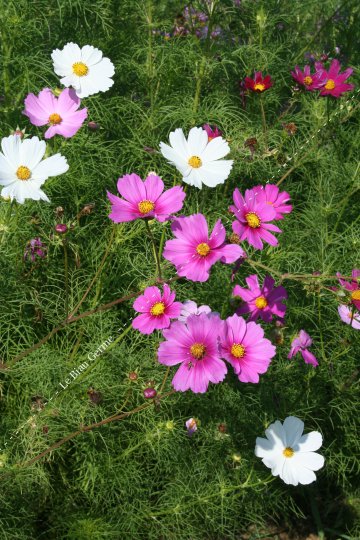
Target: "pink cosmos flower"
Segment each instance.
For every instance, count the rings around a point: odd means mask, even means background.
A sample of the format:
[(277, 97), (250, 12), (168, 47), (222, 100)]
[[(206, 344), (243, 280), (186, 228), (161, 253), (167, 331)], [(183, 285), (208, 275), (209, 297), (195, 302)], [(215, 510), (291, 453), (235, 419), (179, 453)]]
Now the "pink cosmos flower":
[(254, 73), (254, 79), (249, 77), (245, 77), (244, 82), (245, 80), (245, 88), (257, 93), (262, 93), (274, 85), (269, 74), (264, 77), (260, 71)]
[(220, 129), (216, 126), (212, 126), (208, 124), (206, 124), (202, 126), (205, 131), (207, 132), (208, 138), (208, 142), (209, 142), (215, 138), (217, 137), (221, 137), (222, 135), (222, 133)]
[(178, 211), (182, 208), (184, 199), (186, 195), (182, 187), (176, 186), (164, 191), (164, 184), (161, 178), (155, 174), (151, 174), (143, 181), (137, 174), (133, 173), (119, 178), (117, 188), (123, 199), (107, 192), (108, 197), (112, 205), (111, 213), (109, 214), (109, 218), (116, 223), (127, 222), (142, 218), (154, 218), (160, 222), (166, 221), (170, 215)]
[(354, 84), (344, 83), (351, 75), (353, 72), (353, 68), (348, 68), (342, 73), (340, 73), (341, 66), (340, 62), (334, 58), (328, 71), (324, 70), (322, 63), (316, 63), (316, 67), (318, 71), (322, 71), (325, 75), (324, 84), (320, 92), (320, 96), (330, 95), (338, 99), (342, 94), (346, 92), (354, 89)]
[(67, 88), (62, 91), (57, 99), (49, 88), (45, 88), (39, 93), (38, 97), (32, 93), (28, 94), (25, 100), (25, 109), (22, 113), (27, 116), (32, 124), (36, 126), (43, 126), (47, 124), (50, 126), (43, 136), (47, 139), (51, 138), (57, 134), (67, 138), (74, 136), (81, 127), (87, 116), (87, 108), (79, 109), (81, 101), (77, 96), (74, 90)]
[(338, 312), (340, 317), (343, 322), (352, 326), (352, 328), (360, 330), (360, 313), (356, 311), (354, 311), (347, 306), (345, 305), (341, 305), (339, 306), (338, 307)]
[(238, 314), (250, 313), (249, 320), (257, 320), (259, 317), (266, 322), (271, 322), (273, 314), (282, 318), (285, 316), (286, 308), (282, 301), (287, 298), (287, 293), (284, 287), (280, 286), (274, 288), (275, 279), (267, 275), (261, 288), (259, 284), (257, 274), (247, 276), (246, 281), (248, 289), (236, 285), (233, 290), (233, 296), (242, 298), (244, 302), (237, 310)]
[(292, 341), (291, 345), (291, 349), (288, 355), (288, 359), (290, 359), (299, 352), (300, 352), (306, 364), (311, 364), (316, 367), (318, 366), (318, 362), (316, 358), (308, 349), (312, 344), (312, 339), (304, 330), (300, 330), (299, 336)]
[(176, 293), (171, 291), (170, 287), (166, 284), (163, 284), (163, 295), (158, 287), (152, 286), (145, 289), (144, 294), (138, 297), (133, 304), (133, 308), (141, 314), (132, 320), (132, 326), (143, 334), (151, 334), (156, 329), (162, 329), (170, 327), (170, 318), (177, 318), (180, 314), (182, 307), (181, 302), (175, 302)]
[(169, 329), (163, 330), (163, 334), (166, 340), (160, 344), (158, 351), (158, 359), (160, 363), (169, 366), (181, 364), (172, 381), (173, 388), (177, 391), (185, 391), (190, 389), (195, 393), (203, 393), (207, 391), (209, 382), (218, 383), (224, 379), (227, 372), (226, 364), (219, 358), (219, 349), (218, 338), (223, 322), (217, 317), (208, 317), (205, 313), (198, 316), (189, 316), (185, 324), (178, 321), (172, 323)]
[(354, 304), (357, 309), (360, 309), (360, 269), (353, 269), (351, 274), (353, 279), (349, 282), (342, 278), (341, 274), (338, 271), (336, 274), (338, 278), (340, 285), (348, 291), (351, 292), (350, 299), (351, 297), (351, 303)]
[(276, 246), (279, 242), (274, 235), (268, 231), (278, 232), (282, 232), (278, 227), (268, 222), (275, 220), (276, 212), (273, 206), (264, 202), (258, 201), (253, 190), (246, 190), (244, 198), (236, 187), (233, 194), (234, 205), (229, 206), (229, 210), (234, 213), (236, 220), (232, 224), (232, 228), (235, 233), (239, 235), (241, 241), (245, 239), (256, 249), (263, 249), (263, 240), (271, 245)]
[(205, 217), (201, 214), (196, 214), (186, 217), (178, 218), (174, 220), (171, 227), (176, 239), (166, 241), (163, 257), (175, 265), (179, 276), (185, 277), (190, 280), (204, 282), (209, 278), (209, 272), (212, 265), (219, 261), (227, 263), (232, 263), (241, 257), (246, 256), (245, 253), (239, 245), (225, 243), (226, 237), (226, 231), (220, 220), (217, 221), (210, 236), (208, 232), (208, 226)]
[(198, 307), (196, 303), (190, 300), (186, 300), (182, 305), (182, 308), (180, 316), (178, 318), (179, 321), (185, 323), (187, 319), (190, 315), (199, 315), (202, 313), (210, 314), (211, 313), (211, 309), (208, 305), (203, 305)]
[(252, 189), (256, 196), (258, 202), (265, 203), (269, 205), (273, 206), (276, 212), (274, 219), (279, 220), (284, 219), (283, 214), (289, 214), (292, 210), (292, 205), (284, 203), (289, 202), (290, 198), (289, 193), (285, 192), (280, 192), (278, 186), (271, 184), (265, 184), (264, 186), (260, 185), (253, 188)]
[(304, 71), (302, 72), (297, 64), (291, 74), (295, 81), (304, 86), (306, 90), (313, 91), (322, 87), (326, 79), (326, 73), (321, 70), (315, 72), (315, 74), (311, 74), (311, 69), (309, 65), (304, 66)]
[(220, 355), (232, 365), (236, 374), (241, 382), (246, 382), (259, 383), (259, 374), (264, 374), (267, 370), (271, 360), (276, 354), (276, 349), (268, 339), (264, 338), (264, 332), (260, 325), (253, 322), (246, 323), (244, 319), (236, 314), (226, 319), (220, 338), (220, 344), (221, 346)]

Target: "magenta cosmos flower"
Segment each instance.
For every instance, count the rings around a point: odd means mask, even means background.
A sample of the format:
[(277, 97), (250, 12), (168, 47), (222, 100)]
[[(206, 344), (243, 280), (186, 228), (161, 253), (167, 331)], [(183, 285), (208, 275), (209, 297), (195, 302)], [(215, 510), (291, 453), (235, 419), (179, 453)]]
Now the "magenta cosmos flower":
[(246, 281), (248, 289), (236, 285), (233, 290), (233, 296), (242, 298), (244, 302), (237, 310), (238, 314), (250, 313), (249, 320), (257, 320), (259, 317), (266, 322), (271, 322), (273, 314), (281, 318), (285, 317), (286, 307), (282, 301), (287, 298), (287, 292), (283, 286), (274, 287), (274, 279), (267, 275), (261, 288), (259, 284), (257, 274), (247, 276)]
[(247, 256), (239, 245), (225, 243), (226, 237), (226, 231), (220, 220), (217, 221), (210, 236), (208, 232), (208, 226), (205, 217), (201, 214), (196, 214), (186, 217), (174, 219), (171, 227), (176, 239), (166, 241), (163, 257), (175, 265), (178, 275), (193, 281), (205, 282), (209, 277), (209, 272), (212, 265), (219, 261), (226, 263), (232, 263), (241, 257)]
[(57, 134), (67, 138), (74, 136), (81, 127), (87, 116), (87, 108), (78, 110), (81, 103), (74, 90), (67, 88), (62, 91), (59, 97), (55, 97), (50, 88), (45, 88), (39, 93), (38, 97), (32, 93), (28, 94), (25, 100), (25, 107), (23, 114), (27, 116), (32, 124), (36, 126), (43, 126), (47, 124), (49, 127), (43, 136), (47, 139), (51, 138)]
[(272, 205), (270, 205), (263, 201), (258, 201), (253, 190), (245, 190), (245, 197), (242, 196), (237, 187), (233, 194), (234, 205), (230, 206), (229, 210), (234, 213), (236, 220), (232, 224), (232, 229), (239, 237), (241, 241), (246, 239), (251, 245), (257, 249), (263, 249), (263, 240), (273, 246), (277, 245), (278, 241), (274, 235), (268, 231), (278, 232), (282, 232), (278, 227), (268, 222), (275, 219), (277, 213)]
[(324, 70), (324, 69), (321, 63), (317, 63), (316, 67), (318, 71), (322, 71), (325, 75), (324, 83), (321, 89), (320, 94), (322, 96), (330, 95), (338, 99), (344, 92), (350, 91), (354, 89), (354, 84), (344, 83), (351, 75), (353, 72), (353, 68), (348, 68), (342, 73), (340, 73), (341, 65), (338, 60), (334, 59), (328, 71)]
[(215, 138), (223, 136), (222, 135), (222, 133), (220, 129), (216, 126), (212, 126), (208, 124), (206, 124), (202, 126), (203, 128), (206, 132), (208, 136), (208, 142), (209, 142)]
[(245, 88), (257, 93), (262, 93), (274, 85), (269, 74), (263, 77), (262, 72), (259, 71), (254, 73), (254, 78), (245, 77)]
[(181, 364), (172, 381), (173, 388), (178, 391), (185, 391), (189, 389), (196, 393), (203, 393), (207, 391), (209, 382), (218, 383), (224, 379), (227, 372), (226, 364), (219, 358), (219, 349), (218, 338), (223, 322), (217, 317), (208, 317), (205, 313), (198, 316), (190, 316), (184, 324), (178, 321), (172, 323), (169, 329), (163, 330), (163, 334), (166, 340), (160, 344), (158, 351), (158, 359), (160, 363), (169, 366)]
[(161, 178), (155, 174), (151, 174), (143, 181), (137, 174), (133, 173), (119, 178), (117, 185), (118, 190), (123, 199), (107, 192), (108, 197), (112, 205), (111, 213), (109, 214), (109, 218), (116, 223), (127, 222), (142, 218), (154, 218), (160, 222), (166, 221), (170, 215), (178, 211), (182, 208), (184, 199), (186, 195), (181, 187), (177, 186), (164, 191), (164, 184)]
[(171, 291), (170, 287), (164, 283), (162, 295), (158, 287), (152, 286), (145, 289), (144, 294), (138, 297), (133, 304), (134, 309), (141, 314), (134, 319), (132, 323), (132, 327), (144, 334), (150, 334), (156, 329), (162, 329), (170, 327), (170, 318), (177, 318), (180, 314), (182, 307), (181, 302), (175, 302), (176, 293)]
[(276, 349), (268, 339), (264, 338), (264, 332), (260, 325), (253, 322), (246, 323), (244, 319), (236, 314), (226, 319), (220, 338), (220, 351), (221, 357), (228, 361), (232, 366), (240, 381), (246, 383), (250, 382), (255, 383), (259, 383), (259, 374), (264, 374), (267, 370), (271, 360), (276, 354)]
[(337, 275), (340, 285), (345, 289), (350, 292), (350, 296), (351, 302), (357, 309), (360, 309), (360, 269), (353, 269), (351, 275), (353, 279), (350, 282), (344, 279), (338, 271)]
[(347, 306), (345, 305), (341, 305), (339, 306), (338, 307), (338, 312), (340, 317), (343, 322), (350, 325), (355, 329), (360, 330), (360, 313), (356, 311), (354, 311)]
[(312, 91), (316, 90), (322, 87), (326, 79), (326, 74), (323, 70), (319, 70), (312, 74), (311, 73), (311, 69), (309, 65), (304, 66), (304, 71), (302, 72), (297, 64), (291, 74), (295, 81), (304, 86), (306, 90)]
[(312, 344), (312, 340), (310, 336), (303, 330), (301, 330), (298, 336), (292, 341), (291, 345), (291, 349), (288, 355), (288, 359), (290, 359), (299, 352), (300, 352), (306, 364), (311, 364), (316, 367), (318, 366), (318, 362), (316, 358), (308, 349)]
[(252, 190), (256, 196), (258, 202), (265, 203), (269, 205), (273, 206), (276, 212), (274, 219), (279, 220), (284, 219), (283, 214), (289, 214), (292, 210), (292, 205), (286, 204), (290, 199), (289, 193), (285, 192), (280, 192), (278, 186), (271, 184), (267, 184), (263, 186), (261, 185), (252, 188)]

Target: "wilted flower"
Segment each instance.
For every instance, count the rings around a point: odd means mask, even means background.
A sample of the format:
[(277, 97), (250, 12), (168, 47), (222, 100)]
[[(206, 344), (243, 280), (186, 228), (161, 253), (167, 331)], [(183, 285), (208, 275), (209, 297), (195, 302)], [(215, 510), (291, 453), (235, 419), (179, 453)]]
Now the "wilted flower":
[(197, 430), (198, 429), (196, 420), (193, 418), (189, 418), (185, 423), (187, 431), (188, 436), (192, 436)]
[(46, 257), (46, 252), (47, 248), (45, 244), (41, 241), (40, 237), (36, 237), (32, 239), (27, 243), (24, 253), (24, 260), (31, 259), (32, 262), (34, 262), (37, 256), (38, 257), (42, 259)]
[(315, 367), (318, 366), (318, 362), (315, 356), (308, 349), (312, 344), (312, 339), (304, 330), (300, 330), (299, 336), (292, 341), (291, 345), (291, 349), (288, 355), (288, 359), (290, 359), (294, 356), (299, 352), (300, 352), (306, 364), (311, 364)]

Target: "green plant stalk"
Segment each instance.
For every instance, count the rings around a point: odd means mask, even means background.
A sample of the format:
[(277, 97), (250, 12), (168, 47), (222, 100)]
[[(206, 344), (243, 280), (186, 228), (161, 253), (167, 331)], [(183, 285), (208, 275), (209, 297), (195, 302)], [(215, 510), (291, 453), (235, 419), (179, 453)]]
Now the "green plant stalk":
[(69, 309), (69, 288), (68, 269), (69, 271), (68, 264), (68, 253), (66, 243), (66, 239), (63, 239), (64, 259), (64, 265), (65, 287), (65, 319), (69, 318), (68, 317)]
[(156, 243), (153, 235), (149, 225), (148, 220), (145, 219), (145, 226), (147, 230), (149, 236), (151, 240), (153, 249), (154, 257), (157, 269), (158, 277), (160, 279), (162, 279), (161, 266), (159, 256), (159, 252), (158, 254)]
[(260, 95), (260, 104), (262, 120), (262, 128), (264, 139), (265, 146), (266, 148), (268, 147), (267, 136), (267, 127), (265, 111), (263, 101), (263, 97), (264, 96)]

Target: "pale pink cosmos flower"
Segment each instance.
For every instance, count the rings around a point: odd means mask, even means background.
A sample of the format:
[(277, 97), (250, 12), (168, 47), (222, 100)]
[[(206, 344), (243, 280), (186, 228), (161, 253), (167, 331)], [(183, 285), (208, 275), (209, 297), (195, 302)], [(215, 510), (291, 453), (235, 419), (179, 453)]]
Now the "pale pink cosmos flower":
[(354, 311), (347, 306), (345, 305), (341, 305), (339, 306), (338, 307), (338, 312), (340, 317), (343, 322), (349, 325), (351, 325), (351, 327), (355, 329), (360, 330), (360, 313), (356, 311)]
[(314, 74), (311, 74), (311, 69), (309, 65), (304, 66), (303, 73), (300, 68), (296, 65), (294, 70), (291, 74), (295, 81), (304, 86), (306, 90), (313, 91), (319, 89), (324, 83), (326, 79), (326, 73), (320, 70), (315, 72)]
[(336, 274), (338, 278), (340, 285), (345, 289), (350, 292), (350, 300), (353, 305), (358, 309), (360, 309), (360, 269), (353, 269), (351, 275), (353, 279), (350, 281), (348, 281), (342, 277), (342, 276), (338, 271)]
[(185, 423), (187, 431), (188, 436), (192, 437), (191, 436), (197, 431), (197, 423), (195, 419), (193, 418), (189, 418)]
[(257, 275), (254, 274), (249, 276), (245, 279), (248, 286), (248, 289), (236, 285), (233, 290), (233, 297), (239, 297), (245, 302), (237, 310), (237, 314), (241, 314), (250, 313), (249, 320), (257, 320), (259, 317), (266, 322), (271, 322), (273, 315), (284, 318), (286, 310), (283, 300), (287, 298), (287, 292), (283, 286), (274, 287), (275, 281), (271, 276), (267, 275), (262, 286), (260, 286)]
[(178, 318), (179, 321), (185, 323), (187, 319), (190, 315), (199, 315), (202, 313), (210, 314), (211, 313), (211, 309), (208, 305), (203, 305), (198, 307), (196, 303), (195, 302), (190, 300), (185, 300), (187, 301), (183, 302), (182, 309), (179, 317)]
[(252, 190), (254, 192), (258, 202), (265, 203), (272, 206), (276, 212), (274, 219), (279, 220), (284, 219), (284, 214), (289, 214), (292, 210), (292, 205), (286, 204), (290, 199), (289, 193), (285, 192), (280, 192), (278, 186), (271, 184), (255, 186)]
[(163, 284), (163, 295), (158, 287), (152, 286), (145, 289), (144, 294), (140, 295), (135, 301), (133, 305), (134, 310), (140, 313), (132, 322), (132, 326), (144, 334), (151, 334), (154, 330), (168, 328), (170, 325), (170, 318), (177, 318), (180, 314), (182, 307), (181, 302), (175, 302), (176, 293), (171, 291), (169, 285)]
[(205, 282), (209, 277), (209, 272), (212, 265), (219, 261), (229, 264), (246, 255), (240, 246), (235, 244), (226, 244), (226, 231), (220, 220), (217, 221), (210, 236), (209, 235), (206, 219), (202, 214), (195, 214), (187, 217), (177, 218), (173, 221), (171, 228), (176, 239), (166, 241), (163, 257), (175, 265), (179, 276), (184, 277), (192, 281), (196, 281)]
[(133, 173), (119, 178), (117, 187), (122, 199), (108, 192), (107, 195), (112, 205), (111, 213), (109, 214), (109, 218), (116, 223), (127, 222), (142, 218), (154, 218), (160, 222), (164, 222), (173, 214), (181, 209), (186, 195), (181, 186), (176, 186), (164, 191), (164, 183), (160, 177), (152, 173), (147, 176), (144, 182), (137, 174)]
[(230, 205), (229, 209), (234, 215), (236, 219), (232, 224), (233, 231), (239, 236), (241, 241), (246, 239), (255, 249), (263, 249), (263, 241), (273, 246), (278, 245), (278, 240), (270, 231), (282, 233), (282, 231), (276, 226), (269, 222), (275, 219), (276, 212), (272, 205), (257, 200), (257, 196), (253, 190), (246, 190), (244, 198), (241, 194), (237, 187), (233, 194), (234, 205)]
[(50, 126), (43, 136), (47, 139), (51, 138), (57, 134), (67, 138), (74, 136), (81, 127), (87, 116), (87, 108), (79, 109), (81, 101), (73, 89), (65, 88), (57, 98), (49, 88), (45, 88), (37, 96), (32, 93), (28, 94), (25, 100), (25, 107), (23, 114), (27, 116), (32, 124), (36, 126), (41, 126), (48, 125)]
[(272, 359), (276, 353), (276, 349), (268, 339), (264, 338), (264, 332), (260, 325), (253, 322), (246, 323), (244, 319), (236, 314), (226, 319), (220, 338), (221, 347), (220, 352), (221, 357), (228, 361), (232, 366), (240, 381), (246, 383), (259, 383), (259, 375), (266, 372)]
[(166, 340), (160, 344), (158, 351), (158, 359), (160, 363), (169, 366), (181, 364), (172, 381), (173, 388), (177, 391), (191, 390), (195, 393), (203, 393), (207, 391), (209, 382), (218, 383), (224, 379), (227, 372), (226, 364), (220, 359), (218, 338), (223, 322), (217, 317), (209, 317), (204, 313), (197, 316), (189, 316), (185, 324), (178, 321), (172, 323), (170, 328), (163, 330), (163, 334)]
[(316, 358), (308, 349), (312, 344), (312, 339), (304, 330), (300, 330), (299, 335), (292, 341), (291, 345), (291, 349), (288, 355), (288, 359), (290, 359), (299, 352), (300, 352), (306, 364), (311, 364), (315, 367), (318, 366), (318, 362)]
[(333, 59), (331, 64), (329, 70), (325, 70), (322, 64), (318, 62), (315, 64), (317, 71), (321, 72), (326, 77), (323, 81), (323, 85), (320, 91), (320, 95), (323, 96), (330, 95), (338, 99), (342, 94), (355, 88), (353, 84), (348, 83), (344, 82), (350, 77), (353, 72), (353, 68), (348, 68), (342, 73), (340, 73), (341, 65), (337, 59)]

